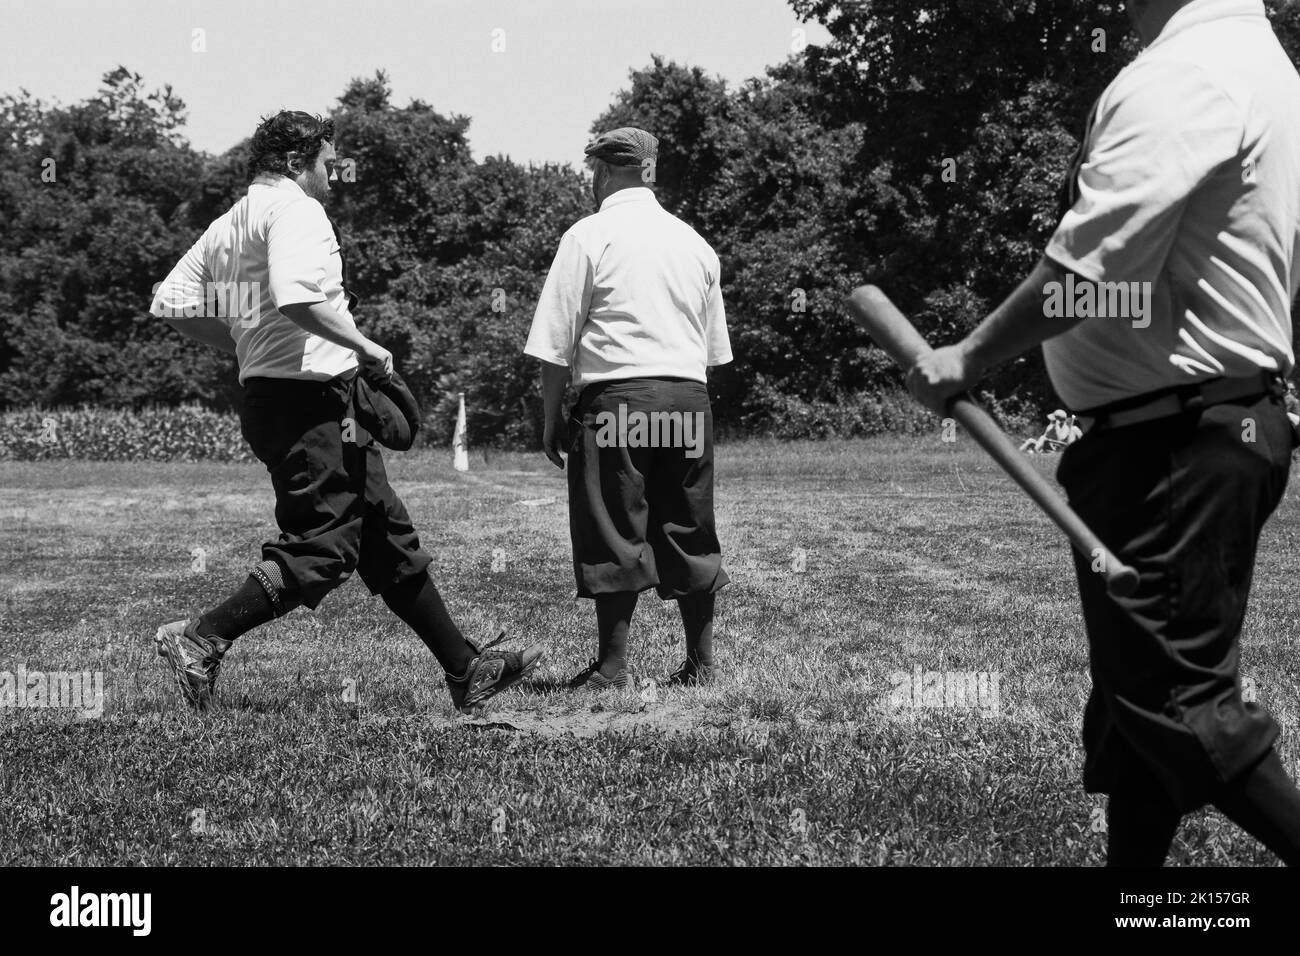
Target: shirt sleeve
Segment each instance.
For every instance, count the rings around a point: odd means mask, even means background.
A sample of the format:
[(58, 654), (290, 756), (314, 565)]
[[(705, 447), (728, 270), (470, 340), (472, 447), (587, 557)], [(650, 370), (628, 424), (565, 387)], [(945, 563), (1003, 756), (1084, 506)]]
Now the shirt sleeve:
[(149, 311), (155, 317), (173, 319), (202, 316), (206, 310), (206, 284), (210, 279), (206, 265), (207, 231), (190, 248), (162, 282), (156, 286)]
[(1187, 200), (1205, 181), (1238, 156), (1245, 128), (1236, 106), (1196, 67), (1187, 63), (1154, 61), (1136, 64), (1119, 77), (1101, 104), (1086, 157), (1079, 170), (1077, 200), (1062, 220), (1046, 249), (1048, 258), (1094, 282), (1155, 281), (1162, 270), (1175, 237)]
[(267, 257), (271, 299), (278, 308), (291, 304), (323, 302), (329, 299), (323, 289), (334, 244), (334, 233), (322, 206), (316, 200), (305, 198), (287, 205), (269, 224), (267, 238)]
[(524, 352), (528, 355), (553, 364), (570, 368), (582, 326), (585, 322), (590, 304), (594, 277), (594, 266), (580, 241), (570, 231), (562, 238), (539, 299)]
[(714, 255), (712, 273), (708, 276), (709, 283), (705, 312), (705, 329), (707, 349), (707, 366), (711, 367), (727, 364), (733, 360), (730, 344), (721, 289), (720, 274), (721, 270), (719, 260)]

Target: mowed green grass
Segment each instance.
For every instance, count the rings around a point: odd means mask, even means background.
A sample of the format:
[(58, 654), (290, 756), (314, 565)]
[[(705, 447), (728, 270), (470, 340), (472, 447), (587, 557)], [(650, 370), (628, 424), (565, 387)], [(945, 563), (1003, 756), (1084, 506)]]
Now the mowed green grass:
[[(1104, 802), (1081, 791), (1079, 725), (1088, 687), (1086, 649), (1067, 547), (1051, 525), (964, 435), (952, 445), (934, 439), (722, 446), (717, 455), (717, 514), (732, 583), (720, 597), (716, 644), (723, 679), (708, 689), (592, 693), (562, 687), (594, 651), (594, 609), (573, 597), (564, 477), (539, 455), (473, 455), (469, 474), (454, 473), (447, 454), (392, 455), (388, 468), (436, 560), (432, 572), (465, 632), (486, 639), (504, 627), (516, 643), (544, 641), (549, 656), (533, 682), (500, 698), (482, 718), (459, 717), (428, 651), (354, 579), (312, 613), (299, 611), (241, 639), (226, 660), (217, 712), (199, 717), (182, 709), (151, 644), (157, 625), (198, 613), (242, 581), (273, 525), (270, 489), (261, 466), (64, 463), (0, 465), (0, 670), (103, 671), (107, 701), (100, 720), (47, 709), (0, 709), (0, 864), (386, 864), (427, 863), (1087, 865), (1103, 861), (1104, 835), (1094, 823)], [(1265, 532), (1244, 641), (1243, 668), (1260, 700), (1285, 724), (1283, 758), (1296, 769), (1297, 491), (1293, 489)], [(998, 711), (890, 707), (893, 671), (995, 672), (999, 677)], [(1271, 856), (1231, 824), (1209, 811), (1186, 819), (1171, 862), (1186, 864), (1272, 864)], [(675, 606), (643, 595), (632, 637), (634, 663), (643, 677), (663, 676), (682, 656)]]

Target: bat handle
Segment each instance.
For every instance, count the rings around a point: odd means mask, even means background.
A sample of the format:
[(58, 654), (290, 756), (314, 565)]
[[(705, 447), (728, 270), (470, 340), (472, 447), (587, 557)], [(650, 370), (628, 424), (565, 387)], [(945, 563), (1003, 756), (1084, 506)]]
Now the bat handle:
[(1103, 563), (1103, 575), (1106, 580), (1107, 590), (1112, 596), (1125, 597), (1132, 595), (1137, 589), (1139, 582), (1139, 575), (1134, 568), (1121, 562), (1115, 555), (1103, 546), (1100, 546), (1102, 552), (1099, 556)]

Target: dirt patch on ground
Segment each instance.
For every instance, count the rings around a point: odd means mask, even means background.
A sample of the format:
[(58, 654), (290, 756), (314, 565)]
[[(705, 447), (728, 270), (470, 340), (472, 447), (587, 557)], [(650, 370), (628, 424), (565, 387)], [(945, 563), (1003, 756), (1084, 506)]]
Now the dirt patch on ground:
[(558, 704), (533, 708), (529, 710), (491, 709), (484, 714), (449, 720), (450, 724), (488, 729), (511, 730), (551, 737), (570, 735), (581, 738), (593, 737), (599, 734), (648, 732), (661, 733), (687, 733), (718, 730), (749, 722), (676, 701), (643, 702), (639, 704), (612, 704), (596, 701), (582, 709)]

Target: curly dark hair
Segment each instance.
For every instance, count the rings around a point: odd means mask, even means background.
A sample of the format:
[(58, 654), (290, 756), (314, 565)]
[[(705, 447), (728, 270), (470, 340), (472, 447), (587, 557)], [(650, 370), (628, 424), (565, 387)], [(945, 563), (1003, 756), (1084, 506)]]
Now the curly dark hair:
[(335, 132), (334, 121), (300, 111), (283, 110), (271, 117), (263, 117), (252, 138), (249, 162), (249, 177), (250, 181), (263, 172), (284, 174), (287, 154), (292, 151), (301, 152), (313, 162), (326, 142), (333, 142)]

